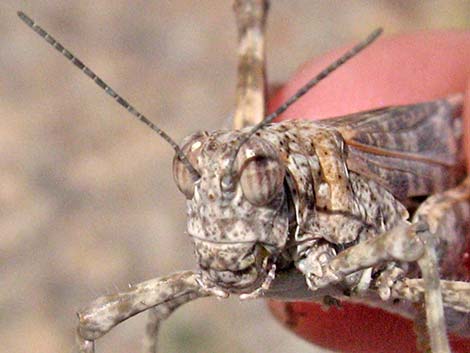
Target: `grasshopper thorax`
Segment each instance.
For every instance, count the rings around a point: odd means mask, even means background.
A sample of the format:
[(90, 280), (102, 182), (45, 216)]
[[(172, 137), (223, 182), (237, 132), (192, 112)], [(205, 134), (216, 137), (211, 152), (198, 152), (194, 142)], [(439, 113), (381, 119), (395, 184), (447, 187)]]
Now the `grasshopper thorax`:
[[(198, 180), (194, 180), (176, 155), (173, 164), (174, 177), (179, 189), (187, 197), (188, 231), (193, 240), (198, 261), (205, 280), (213, 286), (233, 292), (246, 292), (255, 289), (262, 284), (267, 274), (268, 267), (285, 246), (288, 234), (288, 215), (285, 188), (284, 190), (285, 168), (278, 153), (271, 143), (257, 136), (253, 137), (243, 145), (238, 154), (233, 170), (229, 169), (230, 158), (237, 143), (240, 132), (217, 131), (213, 133), (200, 132), (188, 137), (183, 144), (182, 151), (201, 176)], [(231, 173), (232, 185), (228, 190), (224, 182), (227, 173)]]

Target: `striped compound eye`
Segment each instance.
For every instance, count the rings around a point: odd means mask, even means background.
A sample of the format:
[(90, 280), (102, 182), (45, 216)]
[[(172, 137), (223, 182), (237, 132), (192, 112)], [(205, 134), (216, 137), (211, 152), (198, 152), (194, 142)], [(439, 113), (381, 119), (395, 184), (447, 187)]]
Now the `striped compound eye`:
[[(195, 181), (187, 168), (176, 155), (173, 160), (173, 176), (179, 190), (184, 194), (187, 199), (192, 199), (193, 195), (194, 195)], [(184, 140), (182, 144), (182, 151), (188, 159), (191, 164), (197, 169), (197, 159), (204, 141), (207, 137), (207, 132), (197, 132)]]
[(285, 168), (279, 159), (277, 154), (272, 147), (265, 142), (260, 144), (258, 141), (257, 146), (250, 146), (249, 142), (246, 150), (250, 150), (250, 147), (255, 147), (255, 154), (252, 158), (247, 158), (242, 165), (240, 173), (240, 182), (244, 195), (250, 203), (256, 206), (260, 206), (267, 205), (280, 191), (283, 185), (285, 174)]

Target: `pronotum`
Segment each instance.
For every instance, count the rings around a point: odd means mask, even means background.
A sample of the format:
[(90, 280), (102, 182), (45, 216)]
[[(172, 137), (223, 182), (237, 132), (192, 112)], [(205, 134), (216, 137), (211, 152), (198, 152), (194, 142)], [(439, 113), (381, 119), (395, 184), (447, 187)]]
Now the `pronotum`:
[[(222, 288), (212, 288), (212, 283), (208, 285), (205, 281), (209, 281), (208, 280), (207, 278), (201, 278), (200, 282), (201, 282), (204, 289), (204, 294), (206, 294), (210, 292), (217, 295), (225, 295), (221, 289)], [(458, 110), (459, 105), (460, 97), (456, 96), (456, 97), (449, 98), (447, 102), (452, 106), (458, 107), (455, 109)], [(229, 274), (227, 280), (226, 274), (219, 278), (218, 276), (220, 276), (223, 274), (219, 274), (216, 276), (219, 282), (218, 285), (220, 284), (220, 278), (221, 278), (223, 278), (222, 282), (230, 282), (231, 280)], [(186, 185), (181, 184), (181, 179), (179, 182), (179, 186), (185, 193), (189, 194), (194, 191), (187, 190), (189, 189), (184, 186)], [(258, 199), (253, 199), (255, 200), (251, 200), (251, 203), (259, 206), (260, 202), (262, 203), (263, 202)], [(250, 141), (249, 141), (244, 145), (240, 144), (241, 148), (240, 151), (243, 151), (244, 147), (246, 150), (245, 146), (249, 146)], [(229, 163), (230, 167), (229, 170), (233, 170), (237, 168), (239, 168), (232, 163)], [(314, 289), (315, 285), (316, 284), (312, 284), (312, 278), (309, 278), (309, 284), (311, 287), (311, 289)], [(197, 148), (196, 145), (200, 145), (199, 144), (200, 141), (196, 140), (196, 143), (191, 145), (191, 148)], [(274, 269), (274, 267), (272, 266), (268, 268), (266, 264), (266, 268), (267, 272), (274, 273), (274, 271), (268, 271), (268, 269)], [(248, 185), (244, 190), (245, 195), (249, 193), (248, 189)], [(340, 242), (344, 244), (345, 243), (344, 239), (341, 239), (341, 241), (337, 240), (335, 240), (336, 243)], [(320, 187), (320, 190), (317, 190), (317, 195), (322, 192), (323, 192)], [(201, 255), (201, 248), (198, 254), (204, 258), (204, 255)], [(177, 176), (179, 172), (180, 173), (184, 173), (185, 172), (178, 171), (178, 166), (177, 168)], [(426, 231), (426, 227), (424, 227), (425, 230), (419, 228), (419, 231)], [(214, 276), (212, 273), (211, 280), (212, 281), (214, 281)], [(186, 170), (190, 168), (187, 166), (182, 170)], [(301, 270), (301, 267), (305, 265), (299, 265), (299, 270)], [(226, 187), (227, 190), (233, 190), (229, 187)], [(270, 284), (266, 282), (270, 281), (266, 281), (264, 282), (267, 283), (266, 288)], [(268, 252), (273, 249), (266, 249)], [(211, 197), (209, 194), (209, 201), (213, 196)], [(203, 264), (202, 262), (201, 266), (204, 270)], [(193, 196), (191, 195), (187, 197), (191, 198)], [(315, 271), (311, 270), (310, 273), (315, 272)], [(235, 156), (231, 159), (235, 160)], [(313, 239), (308, 239), (306, 240), (310, 241)], [(349, 244), (350, 242), (348, 239), (347, 243)], [(362, 284), (358, 282), (356, 285)], [(335, 248), (335, 251), (340, 251)], [(279, 262), (278, 266), (282, 265)], [(241, 181), (243, 184), (243, 177)], [(303, 253), (305, 254), (301, 254), (302, 256), (307, 254)], [(273, 260), (277, 262), (278, 259)], [(350, 280), (353, 282), (354, 278)], [(201, 137), (197, 137), (198, 140)], [(283, 175), (281, 179), (283, 179), (284, 175)], [(183, 175), (183, 179), (184, 180), (185, 177)], [(262, 258), (266, 260), (266, 257)], [(239, 162), (233, 162), (236, 163), (241, 163)], [(255, 148), (251, 146), (250, 148)], [(183, 184), (186, 182), (184, 181), (183, 181)], [(250, 169), (247, 166), (248, 170)], [(350, 246), (346, 246), (344, 247), (348, 247)], [(82, 336), (84, 335), (82, 332)], [(227, 184), (230, 185), (230, 183)], [(264, 130), (259, 130), (262, 131)], [(321, 165), (321, 160), (320, 163)], [(223, 190), (223, 185), (222, 188)], [(341, 251), (343, 250), (342, 248)], [(268, 278), (270, 277), (269, 275)]]

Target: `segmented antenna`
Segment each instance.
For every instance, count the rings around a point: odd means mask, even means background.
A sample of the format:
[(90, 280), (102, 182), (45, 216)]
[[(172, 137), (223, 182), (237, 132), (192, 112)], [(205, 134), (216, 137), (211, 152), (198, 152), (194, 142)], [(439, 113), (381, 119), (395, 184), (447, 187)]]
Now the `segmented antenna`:
[(224, 187), (230, 188), (232, 181), (230, 177), (234, 173), (233, 168), (237, 155), (244, 143), (245, 143), (258, 131), (270, 123), (289, 108), (293, 104), (304, 95), (312, 88), (322, 80), (346, 62), (355, 56), (361, 51), (368, 46), (383, 32), (383, 28), (378, 28), (371, 33), (366, 39), (355, 46), (327, 67), (316, 76), (309, 81), (275, 111), (266, 117), (261, 122), (256, 125), (247, 133), (239, 137), (238, 144), (233, 153), (229, 162), (229, 175), (226, 175), (227, 179), (225, 179)]
[(35, 32), (58, 51), (71, 62), (81, 71), (91, 79), (102, 89), (117, 102), (138, 119), (157, 133), (166, 141), (171, 145), (178, 157), (188, 170), (192, 176), (194, 180), (200, 179), (200, 175), (193, 166), (175, 141), (171, 137), (138, 111), (126, 100), (116, 92), (106, 83), (99, 77), (88, 67), (46, 31), (38, 25), (29, 17), (24, 13), (18, 10), (17, 14), (21, 20), (25, 23)]

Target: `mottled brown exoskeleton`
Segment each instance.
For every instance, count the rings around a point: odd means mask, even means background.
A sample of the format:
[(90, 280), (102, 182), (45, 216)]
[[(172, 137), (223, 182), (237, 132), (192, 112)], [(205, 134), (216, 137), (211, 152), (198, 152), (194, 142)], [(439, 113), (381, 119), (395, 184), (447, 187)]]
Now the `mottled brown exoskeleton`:
[[(381, 32), (376, 31), (315, 77), (275, 112), (265, 118), (264, 29), (268, 3), (264, 0), (236, 0), (235, 7), (240, 40), (238, 97), (234, 131), (197, 132), (186, 139), (181, 147), (114, 91), (78, 59), (23, 13), (18, 13), (21, 19), (84, 72), (131, 113), (148, 125), (170, 143), (176, 152), (173, 169), (177, 186), (187, 199), (188, 232), (194, 244), (199, 268), (194, 271), (181, 272), (132, 286), (128, 291), (99, 298), (78, 313), (77, 343), (81, 353), (94, 353), (94, 342), (119, 323), (140, 312), (149, 310), (145, 350), (155, 353), (159, 323), (181, 305), (199, 297), (239, 295), (242, 299), (264, 297), (286, 300), (321, 300), (328, 297), (365, 302), (415, 319), (423, 313), (412, 303), (424, 303), (429, 344), (433, 353), (450, 352), (445, 329), (460, 335), (470, 336), (470, 284), (464, 260), (470, 245), (470, 182), (465, 176), (460, 152), (462, 95), (458, 94), (436, 101), (386, 108), (320, 121), (291, 121), (272, 123), (274, 119), (317, 83), (372, 42)], [(396, 305), (395, 299), (405, 299)]]

